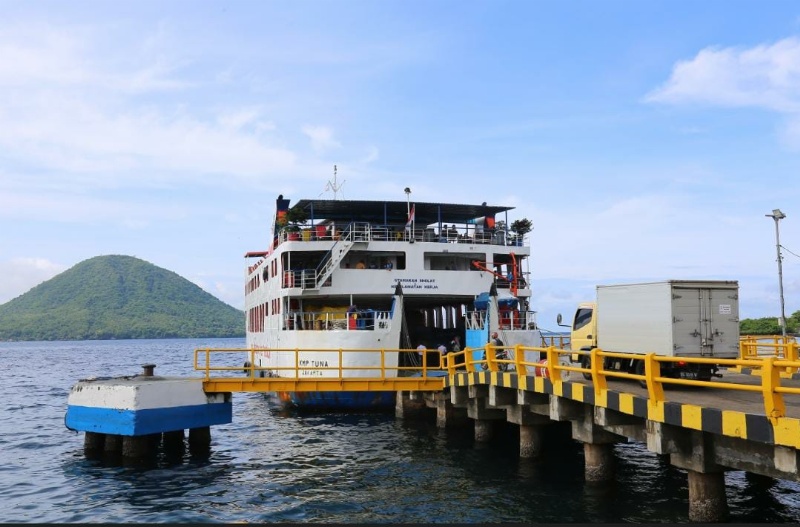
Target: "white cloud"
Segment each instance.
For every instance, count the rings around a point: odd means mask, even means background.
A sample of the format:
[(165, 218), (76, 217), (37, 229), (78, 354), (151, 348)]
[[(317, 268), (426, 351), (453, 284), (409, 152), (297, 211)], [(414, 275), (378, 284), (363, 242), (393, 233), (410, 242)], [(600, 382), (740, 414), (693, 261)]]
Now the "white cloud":
[(29, 257), (31, 258), (14, 258), (10, 260), (0, 261), (0, 273), (4, 278), (0, 282), (0, 304), (7, 302), (26, 292), (35, 286), (49, 279), (66, 270), (66, 267), (43, 258)]
[(646, 96), (645, 101), (677, 104), (698, 103), (734, 107), (756, 107), (781, 112), (798, 112), (800, 108), (800, 39), (790, 37), (769, 45), (760, 45), (750, 48), (723, 48), (711, 47), (701, 50), (693, 59), (677, 62), (668, 81), (663, 85)]
[[(38, 167), (26, 175), (27, 184), (70, 187), (79, 181), (82, 188), (107, 188), (113, 186), (136, 186), (202, 178), (208, 182), (218, 182), (220, 174), (239, 179), (257, 179), (266, 173), (296, 170), (296, 155), (271, 137), (277, 126), (264, 116), (264, 110), (254, 106), (234, 107), (214, 112), (205, 107), (198, 109), (164, 97), (152, 99), (145, 106), (138, 97), (145, 91), (157, 96), (190, 88), (194, 83), (174, 80), (175, 73), (185, 60), (170, 59), (162, 48), (147, 46), (124, 57), (101, 57), (100, 35), (78, 28), (64, 29), (42, 25), (0, 31), (0, 154), (12, 165)], [(333, 144), (329, 137), (320, 136), (317, 142)]]
[(330, 128), (322, 126), (315, 126), (307, 125), (302, 127), (302, 132), (310, 138), (312, 147), (316, 152), (320, 153), (341, 146), (337, 141), (333, 139), (333, 132)]

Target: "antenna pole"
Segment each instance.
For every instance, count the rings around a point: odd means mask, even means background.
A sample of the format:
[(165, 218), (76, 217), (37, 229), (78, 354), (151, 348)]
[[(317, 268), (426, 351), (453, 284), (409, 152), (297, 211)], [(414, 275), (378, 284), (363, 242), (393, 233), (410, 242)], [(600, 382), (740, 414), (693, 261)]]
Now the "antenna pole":
[(334, 194), (334, 200), (338, 199), (337, 198), (337, 193), (340, 188), (344, 185), (345, 181), (344, 180), (341, 184), (337, 184), (336, 177), (337, 179), (337, 165), (334, 165), (334, 176), (333, 181), (329, 180), (326, 186), (325, 191), (333, 190)]

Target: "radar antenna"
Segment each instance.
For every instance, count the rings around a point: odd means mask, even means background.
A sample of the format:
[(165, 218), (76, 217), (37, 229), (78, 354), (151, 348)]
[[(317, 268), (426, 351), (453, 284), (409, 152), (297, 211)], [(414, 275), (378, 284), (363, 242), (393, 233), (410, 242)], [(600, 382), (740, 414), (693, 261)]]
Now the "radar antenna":
[[(332, 181), (329, 180), (325, 188), (323, 193), (329, 191), (333, 191), (334, 195), (334, 200), (336, 200), (338, 191), (340, 190), (346, 181), (347, 180), (342, 180), (341, 184), (337, 184), (337, 167), (338, 166), (334, 165), (334, 176)], [(323, 194), (321, 192), (320, 196)]]

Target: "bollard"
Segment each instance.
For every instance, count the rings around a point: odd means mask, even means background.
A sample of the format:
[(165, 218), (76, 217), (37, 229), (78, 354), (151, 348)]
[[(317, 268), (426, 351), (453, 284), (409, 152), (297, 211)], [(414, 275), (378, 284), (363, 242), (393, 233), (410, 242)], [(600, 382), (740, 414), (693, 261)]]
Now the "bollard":
[(157, 366), (154, 364), (144, 364), (143, 366), (142, 364), (143, 372), (143, 376), (148, 377), (150, 377), (154, 375), (154, 368)]

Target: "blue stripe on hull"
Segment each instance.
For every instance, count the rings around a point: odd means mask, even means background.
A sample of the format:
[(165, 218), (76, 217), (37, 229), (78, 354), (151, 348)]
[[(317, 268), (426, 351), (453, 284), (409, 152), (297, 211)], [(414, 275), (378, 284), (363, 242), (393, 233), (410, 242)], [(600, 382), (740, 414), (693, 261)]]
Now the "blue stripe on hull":
[(75, 430), (125, 436), (138, 436), (156, 433), (204, 427), (219, 424), (232, 423), (232, 402), (208, 404), (154, 409), (126, 410), (69, 405), (67, 409), (65, 423), (68, 428)]
[(321, 410), (386, 410), (395, 408), (395, 392), (371, 392), (346, 391), (342, 392), (283, 392), (280, 399), (298, 409)]

